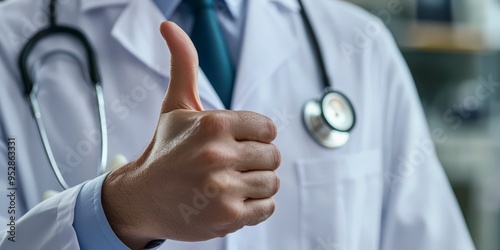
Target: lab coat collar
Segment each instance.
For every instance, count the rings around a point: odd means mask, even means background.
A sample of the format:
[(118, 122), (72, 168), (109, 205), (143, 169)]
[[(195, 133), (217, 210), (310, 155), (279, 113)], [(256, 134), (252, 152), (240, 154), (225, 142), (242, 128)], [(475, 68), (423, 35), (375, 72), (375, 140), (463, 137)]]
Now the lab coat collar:
[[(233, 95), (233, 109), (241, 109), (244, 102), (248, 101), (260, 83), (272, 75), (298, 47), (295, 30), (290, 23), (294, 20), (291, 15), (299, 6), (294, 4), (295, 0), (248, 0), (246, 27), (245, 28), (241, 54), (239, 62)], [(112, 27), (111, 34), (124, 48), (146, 65), (148, 69), (166, 78), (170, 77), (170, 53), (159, 31), (159, 24), (166, 19), (163, 14), (152, 0), (102, 0), (101, 4), (96, 0), (84, 0), (82, 4), (82, 9), (88, 10), (99, 7), (104, 7), (104, 2), (109, 5), (114, 4), (126, 3), (124, 9)], [(225, 109), (217, 94), (200, 69), (199, 90), (203, 95), (199, 97), (213, 109)], [(277, 4), (284, 8), (275, 8)]]
[[(170, 62), (171, 56), (167, 46), (159, 31), (159, 24), (166, 19), (157, 6), (152, 0), (128, 0), (129, 2), (117, 19), (111, 31), (111, 35), (128, 51), (140, 61), (147, 66), (150, 71), (154, 72), (167, 79), (170, 77)], [(200, 97), (205, 104), (205, 108), (212, 109), (224, 109), (224, 105), (211, 85), (206, 78), (200, 69), (198, 86), (200, 93), (204, 93)]]
[(81, 7), (81, 11), (84, 12), (103, 7), (108, 7), (114, 5), (121, 5), (126, 4), (132, 0), (82, 0), (80, 1)]
[[(159, 31), (160, 23), (165, 20), (163, 15), (153, 1), (147, 0), (129, 0), (129, 2), (117, 19), (111, 31), (111, 35), (127, 50), (152, 70), (165, 77), (169, 76), (170, 53), (168, 51), (167, 46)], [(119, 1), (117, 0), (107, 0), (110, 1)], [(160, 50), (157, 48), (165, 48)]]
[(297, 0), (270, 0), (268, 1), (276, 3), (292, 11), (299, 11), (300, 9), (300, 5), (299, 5)]
[[(244, 37), (241, 54), (233, 95), (232, 109), (238, 110), (243, 108), (246, 102), (251, 101), (253, 96), (260, 85), (273, 75), (299, 47), (296, 30), (293, 24), (295, 20), (294, 15), (298, 12), (290, 10), (298, 10), (299, 5), (293, 5), (292, 1), (286, 0), (251, 0), (248, 4), (248, 10)], [(271, 5), (278, 3), (286, 10)]]
[[(79, 3), (81, 3), (81, 8), (82, 12), (86, 12), (95, 9), (103, 7), (107, 7), (113, 5), (117, 5), (126, 4), (132, 0), (83, 0)], [(298, 10), (299, 6), (296, 0), (269, 0), (270, 2), (274, 2), (280, 4), (284, 7), (290, 8), (292, 10)], [(239, 10), (243, 0), (225, 0), (231, 12), (234, 14)], [(171, 7), (166, 11), (167, 17), (174, 11), (175, 7), (179, 4), (180, 0), (175, 1), (171, 1), (167, 4)], [(164, 1), (170, 1), (168, 0), (161, 0)], [(147, 1), (149, 0), (142, 0)]]

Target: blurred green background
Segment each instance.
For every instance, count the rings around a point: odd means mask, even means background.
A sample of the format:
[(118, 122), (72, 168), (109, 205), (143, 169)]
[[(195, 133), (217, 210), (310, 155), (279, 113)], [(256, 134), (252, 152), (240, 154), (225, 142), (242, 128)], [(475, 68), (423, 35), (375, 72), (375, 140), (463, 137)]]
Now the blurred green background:
[(437, 152), (455, 191), (474, 241), (479, 250), (500, 250), (500, 73), (500, 0), (349, 0), (378, 16), (391, 30), (413, 74), (431, 130), (443, 130), (447, 136), (447, 140), (436, 143)]

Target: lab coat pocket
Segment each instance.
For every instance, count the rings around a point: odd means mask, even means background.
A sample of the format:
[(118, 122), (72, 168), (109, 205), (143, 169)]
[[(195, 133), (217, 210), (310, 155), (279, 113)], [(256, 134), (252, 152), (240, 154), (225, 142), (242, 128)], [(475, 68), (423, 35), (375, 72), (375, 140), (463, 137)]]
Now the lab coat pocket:
[(340, 250), (349, 249), (376, 249), (378, 245), (379, 227), (382, 196), (382, 168), (380, 151), (373, 150), (340, 155), (334, 155), (330, 157), (309, 159), (301, 159), (297, 161), (297, 168), (300, 186), (300, 225), (301, 249), (323, 250), (330, 249)]

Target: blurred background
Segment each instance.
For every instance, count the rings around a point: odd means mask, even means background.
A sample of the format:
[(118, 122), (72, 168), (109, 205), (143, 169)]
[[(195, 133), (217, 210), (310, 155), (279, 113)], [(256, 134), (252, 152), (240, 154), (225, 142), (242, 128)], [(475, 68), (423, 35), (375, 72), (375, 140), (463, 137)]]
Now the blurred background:
[(474, 241), (479, 250), (500, 250), (500, 59), (500, 0), (348, 0), (368, 10), (385, 22), (393, 34), (413, 74), (425, 111), (431, 131), (444, 131), (447, 139), (436, 141), (437, 152), (455, 191)]

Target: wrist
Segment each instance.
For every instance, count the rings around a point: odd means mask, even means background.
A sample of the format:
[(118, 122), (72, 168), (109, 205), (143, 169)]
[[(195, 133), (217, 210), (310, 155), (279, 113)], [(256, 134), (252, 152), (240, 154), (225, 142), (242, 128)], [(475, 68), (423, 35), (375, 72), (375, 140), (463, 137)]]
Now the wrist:
[(135, 162), (131, 162), (119, 169), (109, 174), (103, 184), (101, 197), (103, 210), (110, 226), (117, 237), (126, 245), (132, 249), (142, 249), (151, 241), (155, 239), (151, 237), (152, 234), (147, 230), (152, 228), (150, 224), (148, 228), (147, 219), (143, 217), (147, 214), (139, 207), (141, 203), (134, 195), (134, 190), (141, 190), (140, 187), (133, 187), (135, 183), (129, 181), (130, 175), (127, 169), (137, 169), (133, 166)]

